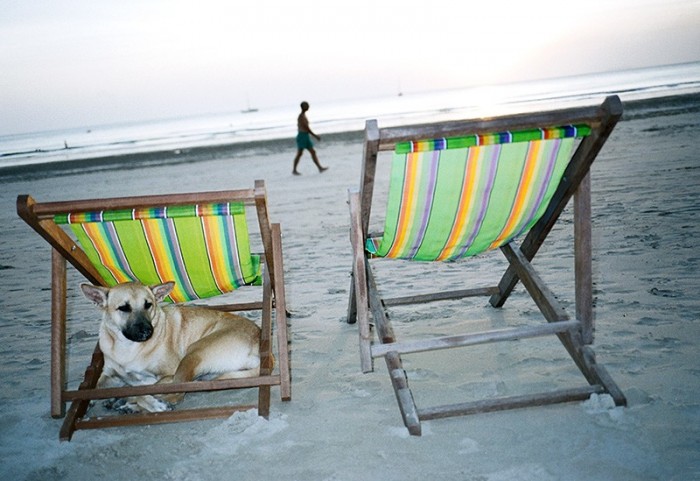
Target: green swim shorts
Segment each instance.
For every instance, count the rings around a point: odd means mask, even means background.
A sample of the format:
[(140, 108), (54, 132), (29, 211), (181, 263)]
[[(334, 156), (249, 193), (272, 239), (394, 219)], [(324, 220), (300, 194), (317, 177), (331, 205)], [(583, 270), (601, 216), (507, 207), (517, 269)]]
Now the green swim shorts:
[(298, 132), (296, 138), (296, 142), (298, 150), (309, 149), (313, 148), (313, 145), (310, 134), (307, 132)]

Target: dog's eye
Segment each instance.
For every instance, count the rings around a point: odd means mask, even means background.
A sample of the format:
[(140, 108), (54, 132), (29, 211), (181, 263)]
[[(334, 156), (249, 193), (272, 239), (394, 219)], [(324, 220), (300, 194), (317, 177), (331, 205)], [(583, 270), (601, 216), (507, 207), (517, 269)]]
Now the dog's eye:
[(144, 308), (145, 310), (149, 310), (152, 306), (154, 304), (150, 303), (152, 302), (146, 301), (144, 303)]
[(123, 305), (122, 305), (117, 308), (119, 311), (127, 313), (131, 312), (131, 307), (128, 303)]

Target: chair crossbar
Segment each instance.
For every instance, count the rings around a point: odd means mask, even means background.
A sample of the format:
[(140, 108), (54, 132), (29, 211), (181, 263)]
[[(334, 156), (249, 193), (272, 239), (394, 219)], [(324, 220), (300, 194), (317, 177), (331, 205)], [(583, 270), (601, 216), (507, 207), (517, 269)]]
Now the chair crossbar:
[(577, 320), (566, 320), (535, 326), (527, 326), (516, 328), (500, 329), (460, 335), (438, 337), (434, 338), (374, 345), (371, 349), (372, 356), (376, 358), (384, 356), (391, 351), (400, 354), (405, 354), (461, 347), (496, 342), (529, 338), (538, 337), (579, 329), (582, 324)]
[(111, 416), (84, 418), (76, 421), (76, 429), (82, 430), (129, 426), (131, 425), (156, 424), (179, 422), (184, 422), (198, 420), (227, 418), (237, 412), (255, 409), (257, 405), (240, 405), (234, 406), (192, 409), (164, 412), (132, 414), (128, 416)]
[(280, 384), (280, 375), (263, 376), (235, 379), (227, 379), (207, 381), (196, 381), (183, 383), (163, 384), (152, 384), (148, 385), (107, 388), (81, 389), (63, 392), (63, 401), (70, 401), (100, 399), (108, 399), (116, 397), (123, 397), (188, 392), (207, 392), (234, 389), (240, 389), (261, 386), (274, 386)]
[(431, 407), (418, 409), (419, 420), (431, 420), (459, 416), (536, 406), (581, 401), (588, 399), (593, 394), (600, 394), (606, 391), (602, 385), (588, 385), (578, 388), (564, 389), (542, 393), (489, 399), (472, 402)]
[(154, 195), (111, 198), (48, 202), (32, 205), (32, 213), (39, 219), (51, 218), (56, 215), (68, 212), (84, 212), (98, 210), (136, 209), (157, 206), (192, 205), (206, 203), (237, 202), (243, 202), (248, 205), (252, 205), (255, 200), (255, 189), (241, 189), (239, 190), (204, 192), (180, 194)]
[(486, 296), (490, 296), (498, 294), (498, 286), (457, 290), (410, 296), (388, 298), (383, 298), (384, 305), (388, 307), (393, 306), (432, 302), (435, 301), (458, 299), (469, 297)]

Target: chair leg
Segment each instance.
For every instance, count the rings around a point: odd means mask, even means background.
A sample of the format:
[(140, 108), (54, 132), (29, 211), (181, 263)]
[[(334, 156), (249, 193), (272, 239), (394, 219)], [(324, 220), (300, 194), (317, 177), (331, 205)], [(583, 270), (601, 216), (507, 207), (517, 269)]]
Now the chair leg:
[(349, 198), (351, 221), (351, 242), (353, 249), (353, 273), (352, 277), (354, 282), (351, 297), (355, 297), (355, 312), (358, 325), (361, 368), (364, 373), (373, 371), (371, 352), (371, 333), (369, 323), (368, 296), (367, 267), (367, 261), (364, 252), (359, 206), (360, 196), (359, 192), (349, 192)]
[[(274, 364), (272, 353), (272, 293), (270, 276), (267, 270), (265, 270), (263, 284), (263, 299), (260, 342), (259, 350), (260, 356), (260, 376), (268, 376), (272, 371)], [(269, 385), (258, 386), (258, 414), (265, 418), (269, 417), (271, 397), (271, 390)]]
[[(69, 441), (77, 427), (78, 422), (85, 416), (89, 407), (90, 400), (76, 400), (71, 403), (59, 433), (59, 439), (62, 441)], [(101, 351), (98, 343), (93, 352), (90, 365), (85, 369), (84, 378), (79, 387), (82, 390), (91, 389), (95, 388), (102, 371), (104, 363), (104, 357)]]
[(348, 324), (352, 324), (356, 323), (357, 319), (357, 315), (356, 302), (357, 302), (354, 282), (354, 273), (351, 271), (350, 275), (351, 279), (350, 278), (349, 298), (348, 303), (347, 316), (346, 320)]
[(589, 172), (582, 180), (573, 198), (574, 214), (574, 242), (575, 264), (575, 288), (576, 318), (582, 322), (582, 335), (584, 344), (592, 344), (594, 336), (594, 325), (592, 301), (592, 250), (590, 174)]
[(403, 421), (406, 427), (411, 435), (420, 436), (422, 432), (417, 408), (411, 391), (408, 385), (408, 380), (399, 355), (394, 352), (390, 352), (385, 357), (387, 368), (389, 372)]
[(291, 387), (291, 372), (289, 342), (286, 309), (286, 301), (284, 285), (284, 276), (281, 231), (280, 225), (276, 223), (272, 225), (272, 244), (274, 260), (274, 284), (273, 288), (275, 301), (275, 315), (277, 330), (277, 336), (281, 385), (280, 384), (281, 397), (283, 401), (290, 401), (292, 396)]
[(589, 346), (584, 346), (582, 349), (582, 356), (587, 367), (593, 373), (598, 383), (603, 386), (606, 392), (611, 395), (617, 406), (627, 406), (627, 401), (624, 394), (609, 374), (603, 365), (597, 363), (593, 349)]
[(62, 400), (62, 393), (65, 386), (65, 357), (66, 335), (66, 260), (56, 249), (52, 249), (52, 298), (51, 319), (52, 323), (51, 342), (51, 417), (60, 418), (65, 415), (65, 404)]

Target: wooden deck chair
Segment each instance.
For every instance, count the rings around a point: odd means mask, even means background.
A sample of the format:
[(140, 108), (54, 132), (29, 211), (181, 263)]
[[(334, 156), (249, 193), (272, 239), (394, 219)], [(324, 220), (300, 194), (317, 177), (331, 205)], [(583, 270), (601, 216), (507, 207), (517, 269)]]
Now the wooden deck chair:
[[(354, 254), (348, 323), (358, 322), (362, 372), (372, 371), (374, 358), (384, 356), (405, 425), (412, 435), (421, 435), (421, 420), (586, 399), (593, 393), (609, 393), (618, 405), (625, 405), (625, 397), (603, 367), (597, 363), (592, 349), (593, 337), (590, 192), (589, 169), (622, 113), (621, 101), (613, 95), (598, 106), (498, 117), (494, 118), (379, 129), (375, 120), (366, 124), (361, 188), (350, 191), (351, 239)], [(548, 335), (557, 335), (589, 384), (585, 387), (420, 409), (416, 406), (400, 356), (417, 352)], [(490, 304), (496, 308), (503, 305), (520, 279), (548, 323), (538, 325), (399, 342), (387, 312), (387, 307), (480, 295), (490, 296)], [(457, 260), (500, 247), (509, 264), (498, 285), (391, 298), (379, 290), (372, 266), (374, 257), (432, 262)], [(575, 319), (571, 319), (530, 263), (572, 196), (574, 197)], [(368, 234), (379, 151), (394, 151), (391, 169), (383, 234)], [(372, 343), (370, 314), (379, 340)], [(514, 239), (523, 237), (521, 245), (516, 245)]]
[[(17, 198), (17, 213), (52, 246), (51, 416), (66, 417), (59, 435), (61, 440), (69, 440), (75, 430), (139, 424), (146, 424), (226, 417), (239, 410), (257, 408), (261, 416), (269, 416), (271, 386), (279, 386), (282, 400), (291, 400), (291, 387), (280, 225), (269, 223), (265, 182), (256, 180), (254, 188), (241, 190), (39, 203), (26, 194)], [(261, 310), (260, 377), (237, 379), (97, 389), (96, 384), (103, 366), (103, 357), (98, 345), (78, 389), (68, 389), (66, 378), (66, 330), (67, 260), (91, 283), (104, 286), (136, 280), (150, 286), (174, 279), (176, 285), (168, 300), (177, 303), (213, 297), (247, 285), (257, 284), (261, 301), (211, 306), (226, 311), (244, 311)], [(258, 388), (258, 405), (230, 406), (176, 410), (168, 412), (85, 417), (91, 400), (139, 395), (184, 392), (216, 391), (243, 388)], [(246, 211), (254, 211), (257, 215), (262, 255), (252, 253)], [(274, 355), (272, 331), (273, 310), (277, 337), (277, 349)]]

